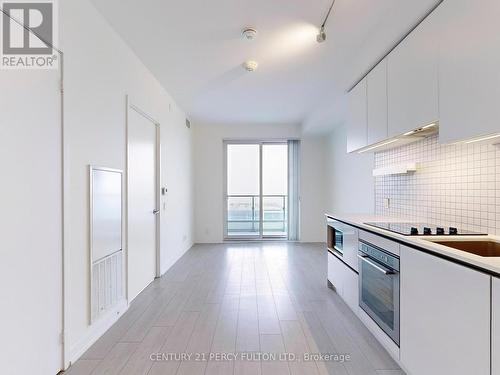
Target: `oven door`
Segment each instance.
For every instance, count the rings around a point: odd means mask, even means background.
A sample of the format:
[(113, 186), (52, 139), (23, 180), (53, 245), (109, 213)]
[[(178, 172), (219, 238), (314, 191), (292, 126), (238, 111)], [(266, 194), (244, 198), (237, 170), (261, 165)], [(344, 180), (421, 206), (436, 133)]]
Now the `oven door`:
[(400, 283), (399, 276), (399, 271), (379, 261), (380, 257), (374, 257), (365, 253), (360, 250), (358, 255), (359, 259), (359, 305), (395, 343), (399, 346), (400, 333), (399, 288)]

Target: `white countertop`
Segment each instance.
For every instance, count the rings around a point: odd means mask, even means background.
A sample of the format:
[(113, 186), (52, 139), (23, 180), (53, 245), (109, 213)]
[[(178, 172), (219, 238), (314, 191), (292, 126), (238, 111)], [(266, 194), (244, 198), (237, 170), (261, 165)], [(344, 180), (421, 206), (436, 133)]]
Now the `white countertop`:
[[(481, 269), (487, 272), (500, 275), (500, 257), (484, 257), (431, 242), (424, 239), (430, 237), (422, 236), (416, 237), (406, 236), (364, 224), (367, 222), (411, 222), (408, 220), (403, 220), (399, 219), (367, 214), (337, 214), (325, 213), (326, 216), (374, 233), (383, 235), (409, 245), (420, 248), (429, 252), (448, 257)], [(432, 239), (439, 241), (440, 240), (450, 241), (459, 240), (463, 241), (466, 240), (491, 239), (500, 243), (500, 237), (496, 236), (488, 235), (486, 236), (462, 236), (458, 237), (444, 236), (432, 236)]]

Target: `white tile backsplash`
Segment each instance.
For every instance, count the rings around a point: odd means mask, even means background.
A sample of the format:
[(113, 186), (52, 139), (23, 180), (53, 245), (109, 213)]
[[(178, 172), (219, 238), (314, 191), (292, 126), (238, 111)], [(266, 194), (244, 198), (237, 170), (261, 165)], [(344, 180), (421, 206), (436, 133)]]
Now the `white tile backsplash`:
[[(485, 232), (500, 235), (500, 147), (493, 145), (470, 144), (466, 145), (439, 145), (437, 135), (405, 146), (375, 153), (375, 169), (408, 162), (415, 162), (419, 164), (417, 172), (406, 175), (383, 176), (375, 178), (375, 208), (376, 214), (413, 220), (448, 226), (456, 226), (463, 229)], [(384, 202), (385, 197), (390, 199), (390, 207), (386, 208)]]

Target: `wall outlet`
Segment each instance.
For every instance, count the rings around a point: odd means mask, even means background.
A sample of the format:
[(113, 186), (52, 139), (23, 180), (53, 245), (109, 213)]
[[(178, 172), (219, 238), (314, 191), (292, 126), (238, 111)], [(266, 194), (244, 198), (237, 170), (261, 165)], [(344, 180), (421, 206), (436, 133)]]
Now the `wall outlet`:
[(384, 198), (384, 207), (387, 209), (391, 208), (390, 207), (390, 198)]

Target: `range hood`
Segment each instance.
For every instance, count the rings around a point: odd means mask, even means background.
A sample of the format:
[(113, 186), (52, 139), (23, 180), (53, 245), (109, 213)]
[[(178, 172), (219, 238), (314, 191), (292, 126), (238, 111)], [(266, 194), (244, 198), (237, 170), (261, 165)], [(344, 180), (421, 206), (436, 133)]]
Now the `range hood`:
[(430, 124), (413, 130), (396, 137), (390, 138), (385, 140), (362, 148), (356, 151), (358, 153), (372, 152), (376, 152), (394, 148), (412, 143), (426, 138), (436, 134), (439, 132), (439, 126), (438, 121)]

